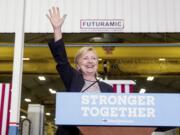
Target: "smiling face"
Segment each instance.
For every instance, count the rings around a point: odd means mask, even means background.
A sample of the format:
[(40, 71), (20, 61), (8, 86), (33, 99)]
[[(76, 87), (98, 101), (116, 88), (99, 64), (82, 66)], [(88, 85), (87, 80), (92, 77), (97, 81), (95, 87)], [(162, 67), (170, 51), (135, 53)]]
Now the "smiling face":
[(77, 68), (81, 70), (82, 74), (85, 75), (95, 76), (96, 73), (98, 68), (98, 58), (96, 53), (94, 49), (92, 48), (87, 48), (89, 47), (85, 48), (84, 48), (81, 50), (80, 51), (79, 56), (78, 54), (76, 59), (77, 63)]

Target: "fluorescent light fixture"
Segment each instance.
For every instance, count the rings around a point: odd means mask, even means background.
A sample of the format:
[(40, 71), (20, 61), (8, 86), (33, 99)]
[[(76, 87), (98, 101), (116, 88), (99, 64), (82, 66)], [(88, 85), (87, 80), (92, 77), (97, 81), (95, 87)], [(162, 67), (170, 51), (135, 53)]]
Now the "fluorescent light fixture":
[(49, 92), (52, 94), (56, 94), (56, 91), (50, 88), (49, 87)]
[(140, 93), (145, 93), (146, 91), (146, 89), (142, 88), (141, 88), (139, 92)]
[(25, 98), (24, 101), (29, 102), (31, 102), (31, 99), (27, 98)]
[(153, 76), (149, 76), (148, 78), (147, 76), (147, 81), (153, 81), (154, 79), (154, 77)]
[(43, 76), (38, 76), (38, 79), (41, 81), (45, 81), (47, 79)]
[(102, 61), (102, 58), (98, 58), (98, 61)]
[(52, 114), (48, 112), (47, 111), (46, 116), (50, 116)]
[(96, 79), (102, 81), (104, 79), (102, 78), (97, 76)]
[(160, 58), (157, 60), (162, 61), (166, 61), (166, 59), (164, 58)]
[(30, 60), (30, 58), (23, 58), (24, 61), (26, 61)]
[(24, 119), (27, 117), (22, 115), (21, 118)]
[(93, 37), (93, 40), (101, 40), (103, 38), (101, 37)]

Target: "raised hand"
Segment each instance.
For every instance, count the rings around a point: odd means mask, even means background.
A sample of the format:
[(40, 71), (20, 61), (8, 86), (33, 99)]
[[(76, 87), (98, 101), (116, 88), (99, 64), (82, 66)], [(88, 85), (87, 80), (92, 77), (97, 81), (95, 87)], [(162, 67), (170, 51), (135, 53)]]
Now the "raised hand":
[(49, 9), (49, 14), (46, 14), (47, 17), (50, 21), (54, 30), (54, 34), (55, 40), (56, 41), (62, 38), (61, 28), (64, 22), (66, 16), (65, 14), (62, 18), (60, 15), (60, 12), (58, 7), (51, 7), (53, 8)]
[(46, 15), (50, 21), (52, 25), (53, 28), (55, 29), (59, 28), (57, 29), (61, 28), (62, 25), (64, 21), (66, 16), (61, 17), (60, 14), (59, 8), (57, 7), (51, 7), (53, 8), (49, 9), (49, 14), (46, 14)]

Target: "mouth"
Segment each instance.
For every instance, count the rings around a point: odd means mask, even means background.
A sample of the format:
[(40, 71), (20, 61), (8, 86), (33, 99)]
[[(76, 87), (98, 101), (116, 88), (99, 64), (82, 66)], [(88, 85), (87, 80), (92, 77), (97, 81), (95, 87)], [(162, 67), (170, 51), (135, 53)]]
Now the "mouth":
[(94, 68), (94, 65), (87, 65), (86, 68)]

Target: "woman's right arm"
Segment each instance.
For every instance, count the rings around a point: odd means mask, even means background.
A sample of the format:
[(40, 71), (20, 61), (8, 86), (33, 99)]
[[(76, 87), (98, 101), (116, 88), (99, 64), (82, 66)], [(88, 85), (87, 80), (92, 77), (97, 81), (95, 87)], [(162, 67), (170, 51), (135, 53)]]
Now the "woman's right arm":
[(52, 54), (57, 64), (57, 66), (56, 67), (63, 81), (66, 88), (67, 90), (70, 87), (72, 79), (73, 70), (74, 70), (71, 66), (68, 60), (65, 48), (64, 43), (62, 39), (62, 33), (61, 28), (63, 24), (65, 17), (66, 16), (61, 17), (60, 15), (59, 8), (57, 7), (51, 7), (53, 8), (49, 9), (49, 14), (46, 15), (50, 21), (52, 25), (54, 33), (54, 41), (49, 42), (49, 46)]

